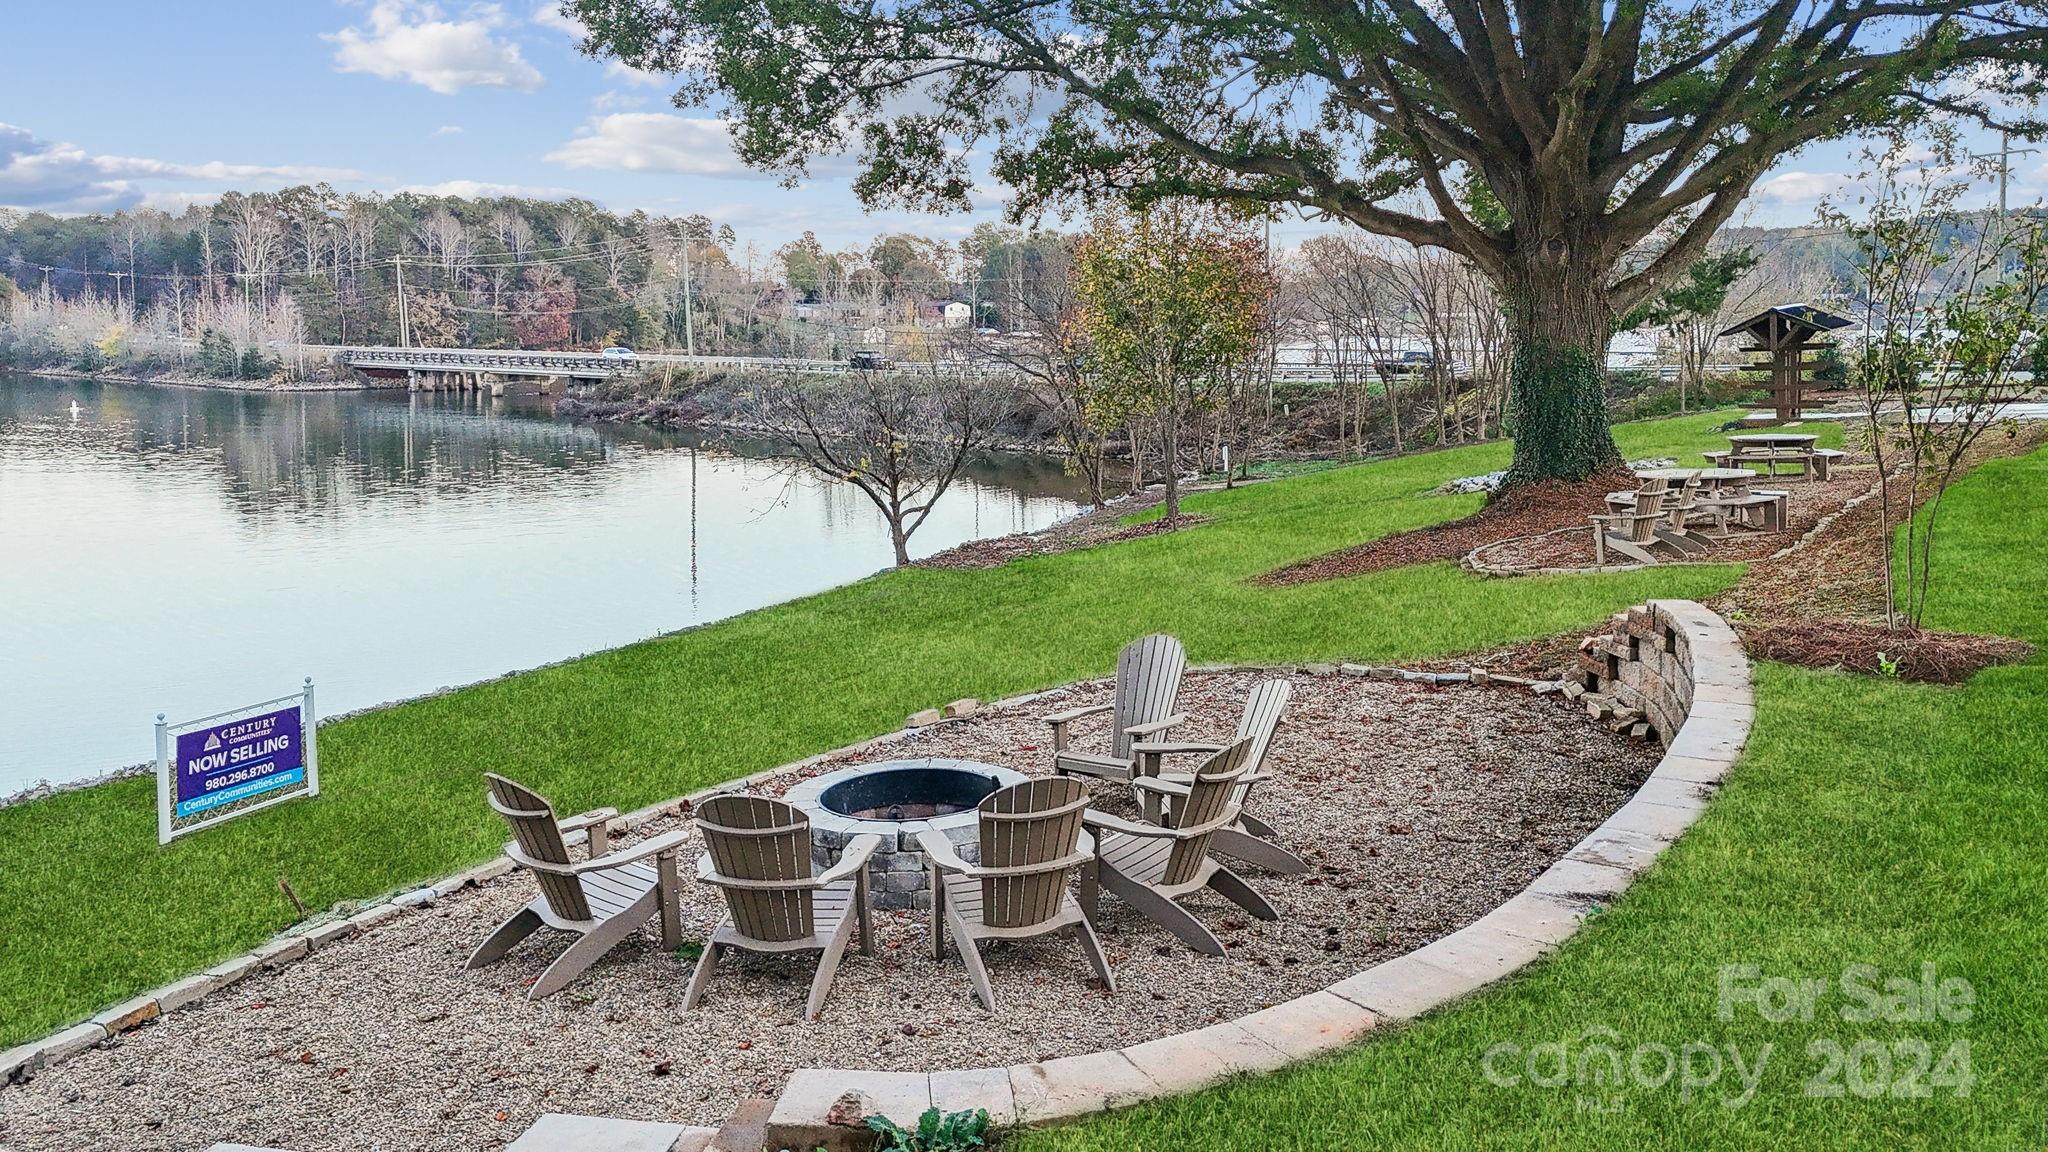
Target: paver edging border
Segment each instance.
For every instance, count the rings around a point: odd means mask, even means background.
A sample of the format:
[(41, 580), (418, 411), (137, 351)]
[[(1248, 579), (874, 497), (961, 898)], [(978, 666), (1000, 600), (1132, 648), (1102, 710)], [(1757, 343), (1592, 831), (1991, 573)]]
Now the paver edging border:
[[(1733, 629), (1719, 615), (1691, 600), (1654, 600), (1613, 618), (1619, 636), (1656, 629), (1662, 655), (1682, 654), (1682, 675), (1655, 677), (1644, 690), (1686, 717), (1666, 741), (1666, 754), (1632, 798), (1520, 893), (1460, 930), (1315, 992), (1209, 1027), (1121, 1048), (1021, 1065), (918, 1073), (806, 1068), (793, 1072), (775, 1102), (768, 1126), (769, 1146), (848, 1150), (872, 1148), (872, 1132), (833, 1122), (836, 1117), (879, 1112), (903, 1123), (932, 1106), (947, 1111), (986, 1108), (997, 1126), (1045, 1124), (1206, 1088), (1236, 1074), (1266, 1072), (1329, 1054), (1369, 1035), (1382, 1024), (1407, 1021), (1511, 975), (1565, 943), (1597, 905), (1620, 894), (1697, 819), (1746, 743), (1754, 712), (1749, 662)], [(1469, 674), (1407, 673), (1403, 678), (1475, 679)], [(859, 1109), (834, 1108), (850, 1092), (862, 1099)], [(1339, 674), (1368, 672), (1347, 664)]]

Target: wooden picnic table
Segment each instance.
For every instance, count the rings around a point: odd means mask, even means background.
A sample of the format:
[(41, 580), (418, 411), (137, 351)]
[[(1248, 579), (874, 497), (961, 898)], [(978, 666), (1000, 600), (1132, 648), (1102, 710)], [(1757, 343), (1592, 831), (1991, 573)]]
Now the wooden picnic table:
[[(1759, 494), (1752, 492), (1750, 485), (1758, 476), (1747, 468), (1726, 467), (1683, 468), (1644, 468), (1635, 474), (1643, 480), (1661, 480), (1680, 488), (1697, 481), (1697, 514), (1713, 519), (1717, 529), (1724, 535), (1730, 526), (1756, 530), (1775, 530), (1783, 525), (1784, 511), (1782, 493)], [(1607, 497), (1611, 508), (1632, 502), (1634, 493), (1615, 493)]]
[(1709, 467), (1697, 470), (1697, 478), (1704, 484), (1713, 486), (1718, 489), (1746, 492), (1751, 481), (1756, 478), (1754, 472), (1745, 468), (1723, 467)]
[(1818, 434), (1774, 432), (1730, 434), (1727, 439), (1739, 449), (1745, 445), (1769, 448), (1811, 448), (1819, 439)]
[(1776, 476), (1779, 465), (1797, 465), (1805, 479), (1827, 479), (1831, 463), (1843, 453), (1816, 448), (1818, 434), (1782, 432), (1760, 432), (1728, 435), (1730, 450), (1703, 454), (1718, 467), (1763, 465), (1770, 476)]
[(1687, 468), (1675, 467), (1638, 469), (1636, 476), (1646, 479), (1661, 479), (1671, 483), (1685, 483), (1695, 480), (1715, 489), (1733, 489), (1745, 492), (1749, 483), (1756, 475), (1746, 468), (1719, 467)]

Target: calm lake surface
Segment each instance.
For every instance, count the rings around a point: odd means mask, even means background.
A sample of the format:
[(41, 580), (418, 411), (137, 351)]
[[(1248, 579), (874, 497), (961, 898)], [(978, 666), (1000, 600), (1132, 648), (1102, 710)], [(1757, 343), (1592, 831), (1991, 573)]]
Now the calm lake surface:
[[(852, 486), (789, 478), (759, 444), (554, 420), (543, 401), (379, 392), (276, 395), (0, 376), (0, 797), (38, 782), (75, 780), (152, 759), (155, 714), (179, 721), (291, 692), (312, 675), (324, 716), (543, 664), (813, 593), (890, 566), (885, 521)], [(924, 556), (970, 539), (1041, 528), (1074, 511), (1083, 491), (1050, 460), (995, 457), (950, 491), (911, 543)]]

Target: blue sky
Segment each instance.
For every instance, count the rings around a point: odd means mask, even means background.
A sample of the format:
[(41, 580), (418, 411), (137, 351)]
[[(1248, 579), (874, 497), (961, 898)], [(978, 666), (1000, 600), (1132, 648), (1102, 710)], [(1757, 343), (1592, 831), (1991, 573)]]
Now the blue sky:
[[(952, 237), (997, 214), (1002, 203), (992, 189), (969, 217), (863, 212), (850, 192), (844, 164), (823, 163), (804, 187), (790, 190), (737, 164), (715, 115), (670, 106), (668, 81), (588, 59), (575, 52), (575, 27), (553, 12), (553, 0), (429, 4), (416, 0), (15, 0), (5, 16), (10, 76), (0, 103), (0, 204), (57, 211), (95, 211), (146, 203), (172, 209), (230, 188), (265, 188), (325, 179), (340, 189), (585, 196), (615, 209), (705, 213), (767, 250), (809, 228), (835, 247), (899, 228)], [(1837, 143), (1790, 158), (1763, 181), (1744, 222), (1793, 225), (1811, 220), (1815, 198), (1843, 182), (1851, 149)], [(2016, 164), (2015, 202), (2030, 201), (2048, 181), (2048, 166), (2032, 155)], [(1282, 242), (1316, 230), (1313, 225), (1275, 227)]]

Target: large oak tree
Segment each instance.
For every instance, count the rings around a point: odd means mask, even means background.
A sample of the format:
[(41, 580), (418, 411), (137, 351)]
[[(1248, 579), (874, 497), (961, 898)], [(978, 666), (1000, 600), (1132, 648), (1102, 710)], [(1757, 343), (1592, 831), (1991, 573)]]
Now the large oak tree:
[(1516, 451), (1511, 481), (1583, 477), (1619, 462), (1602, 410), (1600, 365), (1616, 318), (1678, 283), (1763, 174), (1788, 150), (1937, 109), (1983, 115), (1997, 111), (1983, 91), (2036, 95), (2033, 68), (2048, 60), (2048, 0), (1710, 0), (841, 0), (568, 0), (563, 8), (588, 26), (587, 50), (683, 78), (678, 101), (719, 108), (745, 162), (795, 176), (810, 158), (851, 148), (859, 154), (856, 189), (866, 202), (946, 210), (968, 203), (977, 153), (992, 154), (996, 176), (1017, 189), (1016, 212), (1110, 193), (1140, 199), (1187, 197), (1292, 206), (1389, 236), (1461, 252), (1495, 281), (1511, 320)]

